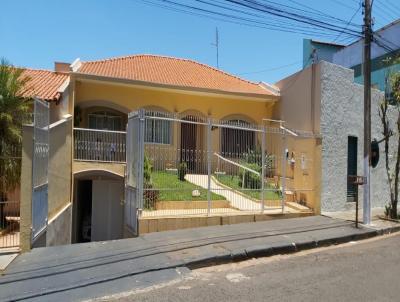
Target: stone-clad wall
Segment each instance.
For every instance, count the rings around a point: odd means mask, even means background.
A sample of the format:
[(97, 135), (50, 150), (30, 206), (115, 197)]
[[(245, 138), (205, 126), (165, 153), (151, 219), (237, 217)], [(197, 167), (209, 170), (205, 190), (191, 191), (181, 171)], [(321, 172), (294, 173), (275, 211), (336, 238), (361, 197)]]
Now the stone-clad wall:
[[(356, 136), (358, 140), (358, 175), (363, 175), (363, 85), (354, 84), (353, 71), (327, 62), (321, 62), (321, 119), (320, 123), (322, 139), (322, 156), (321, 199), (323, 211), (337, 211), (355, 208), (353, 203), (347, 202), (347, 152), (348, 136)], [(383, 143), (380, 147), (381, 158), (377, 167), (371, 170), (371, 197), (372, 207), (381, 207), (389, 202), (389, 193), (384, 160)], [(381, 124), (378, 113), (379, 104), (384, 96), (383, 92), (373, 89), (371, 109), (372, 121), (372, 139), (377, 138), (378, 140), (382, 138)], [(362, 187), (359, 186), (359, 202), (362, 207)]]

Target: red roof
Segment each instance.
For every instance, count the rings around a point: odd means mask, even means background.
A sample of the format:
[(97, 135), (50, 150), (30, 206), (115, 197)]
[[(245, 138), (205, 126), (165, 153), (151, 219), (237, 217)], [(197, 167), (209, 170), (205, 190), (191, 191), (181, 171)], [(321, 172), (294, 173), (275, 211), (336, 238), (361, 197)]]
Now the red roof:
[(229, 74), (215, 68), (191, 60), (152, 55), (135, 55), (96, 61), (82, 62), (77, 72), (86, 74), (147, 82), (168, 85), (195, 88), (199, 88), (237, 93), (254, 94), (265, 96), (275, 95), (275, 93), (262, 86), (258, 83), (251, 82)]
[(63, 83), (68, 79), (69, 75), (64, 73), (60, 73), (44, 70), (24, 69), (23, 76), (26, 76), (30, 78), (27, 84), (27, 88), (24, 93), (24, 97), (36, 97), (48, 101), (59, 101), (61, 94), (59, 90)]

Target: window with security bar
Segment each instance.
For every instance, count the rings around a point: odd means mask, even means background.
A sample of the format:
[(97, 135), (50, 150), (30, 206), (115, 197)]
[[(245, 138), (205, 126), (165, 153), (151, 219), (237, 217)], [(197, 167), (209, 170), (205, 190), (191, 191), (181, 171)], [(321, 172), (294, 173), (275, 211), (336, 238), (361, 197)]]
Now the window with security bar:
[[(255, 134), (253, 131), (241, 129), (229, 128), (222, 128), (221, 146), (221, 150), (223, 155), (235, 155), (237, 156), (248, 152), (255, 149)], [(241, 127), (249, 127), (250, 124), (248, 122), (241, 120), (230, 120), (225, 124)]]
[[(150, 117), (146, 119), (145, 130), (145, 143), (164, 144), (171, 144), (172, 138), (172, 132), (171, 130), (172, 126), (170, 121), (161, 119), (164, 117), (162, 113), (158, 112), (146, 112), (146, 116)], [(156, 119), (152, 119), (151, 117), (159, 117)]]
[(90, 129), (108, 130), (117, 131), (121, 131), (123, 130), (122, 123), (122, 117), (106, 111), (102, 112), (100, 112), (92, 113), (88, 114), (89, 126)]

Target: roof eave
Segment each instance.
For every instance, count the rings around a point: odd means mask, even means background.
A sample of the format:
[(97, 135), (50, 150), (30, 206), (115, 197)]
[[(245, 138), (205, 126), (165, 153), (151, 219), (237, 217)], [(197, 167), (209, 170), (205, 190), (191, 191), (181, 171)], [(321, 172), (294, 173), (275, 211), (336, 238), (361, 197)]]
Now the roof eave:
[(165, 89), (176, 90), (184, 92), (193, 92), (205, 94), (212, 94), (222, 96), (231, 96), (239, 98), (254, 99), (252, 100), (261, 101), (274, 102), (278, 100), (279, 96), (275, 95), (239, 92), (235, 92), (215, 89), (202, 88), (196, 87), (182, 86), (166, 84), (150, 82), (146, 81), (134, 80), (105, 76), (96, 75), (84, 73), (76, 72), (69, 74), (75, 79), (108, 82), (119, 84), (134, 86), (138, 86), (157, 89)]

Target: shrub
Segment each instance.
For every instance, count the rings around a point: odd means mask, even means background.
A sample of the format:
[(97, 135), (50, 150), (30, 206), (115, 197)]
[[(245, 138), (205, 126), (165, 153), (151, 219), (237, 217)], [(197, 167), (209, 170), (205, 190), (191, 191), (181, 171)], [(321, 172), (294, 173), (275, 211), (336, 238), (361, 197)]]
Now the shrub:
[(144, 188), (148, 190), (143, 191), (143, 208), (149, 210), (154, 209), (155, 207), (155, 203), (158, 201), (159, 197), (159, 190), (152, 189), (153, 187), (153, 183), (151, 177), (151, 175), (153, 167), (151, 161), (147, 155), (145, 154), (144, 158), (143, 171)]
[[(258, 147), (254, 150), (249, 149), (247, 153), (246, 153), (244, 157), (244, 161), (248, 164), (257, 164), (261, 165), (262, 159), (262, 152), (261, 147)], [(265, 161), (266, 175), (270, 176), (271, 178), (274, 174), (275, 166), (276, 165), (275, 161), (276, 161), (275, 155), (265, 153)]]
[[(260, 189), (261, 187), (261, 180), (260, 175), (246, 170), (241, 168), (239, 174), (239, 186), (240, 186), (247, 189)], [(247, 167), (258, 172), (261, 172), (261, 167), (258, 165), (254, 163), (250, 164), (243, 164)]]
[(185, 181), (185, 177), (187, 173), (187, 163), (185, 162), (183, 162), (179, 164), (178, 169), (178, 179), (181, 181)]
[(153, 168), (150, 160), (147, 155), (144, 155), (144, 165), (143, 170), (144, 186), (147, 187), (152, 187), (152, 182), (151, 178), (152, 168)]
[(245, 162), (249, 164), (252, 164), (261, 162), (261, 156), (262, 154), (260, 146), (259, 148), (258, 146), (255, 150), (249, 149), (247, 153), (245, 153), (244, 158)]
[(156, 208), (155, 203), (159, 200), (159, 196), (160, 194), (159, 190), (153, 189), (152, 190), (148, 190), (144, 191), (143, 196), (144, 194), (143, 203), (143, 208), (147, 210), (152, 210)]
[(391, 210), (391, 205), (389, 204), (390, 205), (385, 205), (384, 215), (387, 217), (389, 217)]

